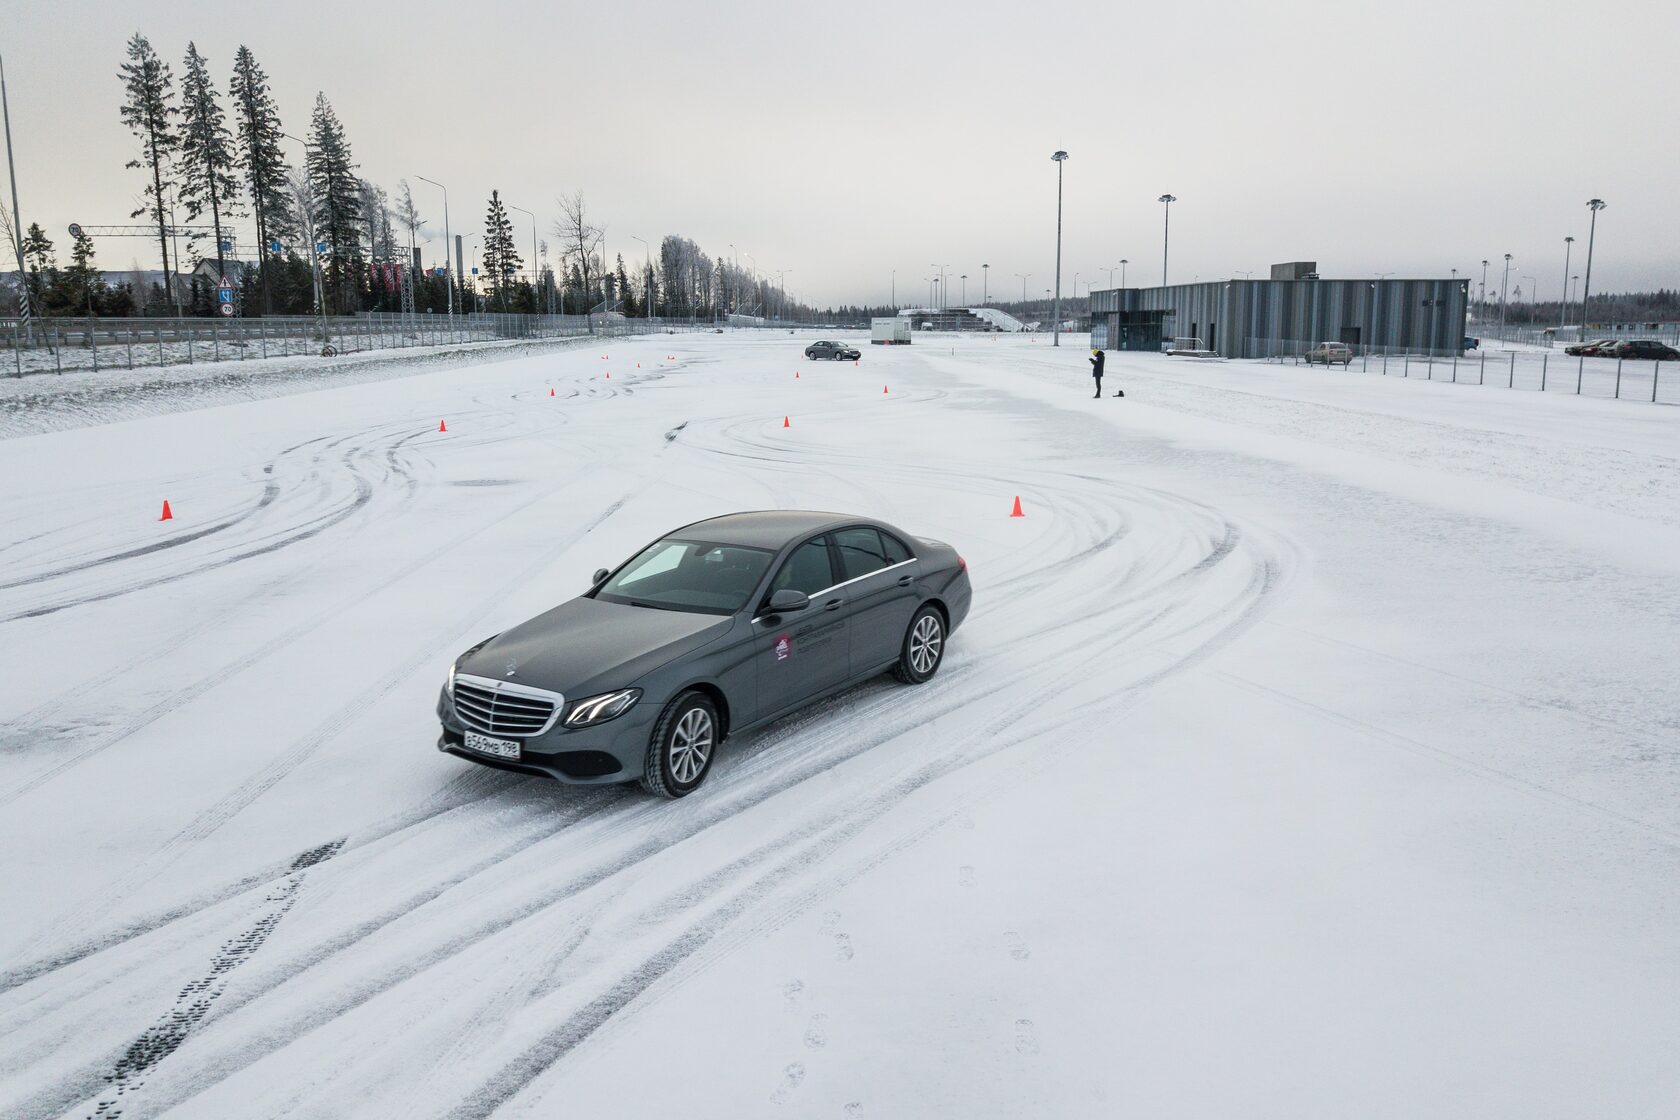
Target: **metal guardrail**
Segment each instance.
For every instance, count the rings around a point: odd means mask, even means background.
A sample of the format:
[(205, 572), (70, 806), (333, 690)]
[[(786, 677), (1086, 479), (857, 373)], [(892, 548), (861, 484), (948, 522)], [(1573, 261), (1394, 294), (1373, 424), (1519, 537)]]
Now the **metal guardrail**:
[(371, 313), (350, 317), (278, 316), (244, 319), (54, 317), (26, 324), (19, 320), (0, 321), (0, 366), (13, 376), (115, 368), (128, 369), (291, 356), (324, 356), (526, 339), (610, 337), (658, 332), (712, 330), (711, 321), (625, 318), (621, 316), (545, 315), (482, 313), (456, 315)]

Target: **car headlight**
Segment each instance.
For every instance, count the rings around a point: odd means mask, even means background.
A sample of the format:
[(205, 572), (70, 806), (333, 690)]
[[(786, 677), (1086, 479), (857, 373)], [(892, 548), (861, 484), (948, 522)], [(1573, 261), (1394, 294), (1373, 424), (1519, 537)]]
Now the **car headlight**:
[(631, 688), (590, 697), (574, 702), (564, 720), (565, 727), (575, 728), (591, 726), (606, 722), (617, 717), (627, 711), (641, 698), (642, 689)]

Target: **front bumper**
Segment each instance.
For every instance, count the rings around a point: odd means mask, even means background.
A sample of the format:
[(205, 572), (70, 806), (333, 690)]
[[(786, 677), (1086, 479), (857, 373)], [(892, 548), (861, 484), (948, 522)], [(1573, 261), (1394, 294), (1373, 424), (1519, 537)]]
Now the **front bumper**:
[(567, 729), (557, 723), (544, 734), (520, 739), (521, 756), (516, 760), (487, 756), (464, 747), (465, 724), (459, 719), (446, 689), (441, 689), (436, 710), (443, 729), (436, 747), (441, 751), (492, 768), (553, 779), (570, 784), (610, 784), (634, 780), (641, 776), (657, 707), (645, 699), (620, 717), (590, 728)]

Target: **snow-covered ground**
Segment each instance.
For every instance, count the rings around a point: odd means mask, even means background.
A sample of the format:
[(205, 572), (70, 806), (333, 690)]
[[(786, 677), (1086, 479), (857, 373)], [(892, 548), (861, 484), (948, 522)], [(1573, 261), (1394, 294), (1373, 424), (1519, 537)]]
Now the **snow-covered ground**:
[[(1674, 1117), (1680, 1104), (1680, 409), (1264, 364), (1111, 355), (1108, 399), (1091, 400), (1082, 339), (926, 338), (839, 365), (804, 362), (804, 337), (662, 336), (403, 372), (408, 375), (155, 415), (143, 392), (67, 429), (0, 440), (0, 915), (0, 1117), (1062, 1117)], [(578, 789), (477, 768), (435, 751), (434, 699), (455, 652), (583, 589), (589, 574), (675, 525), (729, 510), (786, 506), (861, 511), (957, 544), (971, 567), (976, 605), (935, 682), (912, 690), (882, 679), (729, 745), (700, 793), (669, 804), (623, 788)]]

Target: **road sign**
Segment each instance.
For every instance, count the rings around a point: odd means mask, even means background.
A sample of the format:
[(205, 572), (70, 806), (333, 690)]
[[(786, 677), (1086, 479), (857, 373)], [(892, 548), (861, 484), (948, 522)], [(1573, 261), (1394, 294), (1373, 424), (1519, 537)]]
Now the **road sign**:
[(433, 271), (434, 276), (441, 279), (447, 275), (447, 270), (442, 267), (436, 267)]
[(276, 240), (271, 240), (269, 244), (269, 249), (271, 253), (279, 254), (282, 250), (281, 243)]
[(220, 249), (223, 253), (232, 251), (233, 246), (231, 240), (224, 239), (219, 242)]
[(72, 237), (77, 238), (82, 237), (82, 228), (79, 224), (72, 222), (68, 228)]
[(235, 314), (235, 309), (232, 302), (224, 302), (220, 304), (220, 314), (224, 317), (231, 317)]
[(218, 288), (218, 301), (223, 304), (231, 304), (233, 301), (233, 289), (226, 287)]
[(475, 276), (479, 274), (479, 269), (476, 265), (471, 268), (471, 274)]
[(315, 247), (317, 254), (325, 254), (327, 251), (327, 244), (322, 242), (318, 242)]

